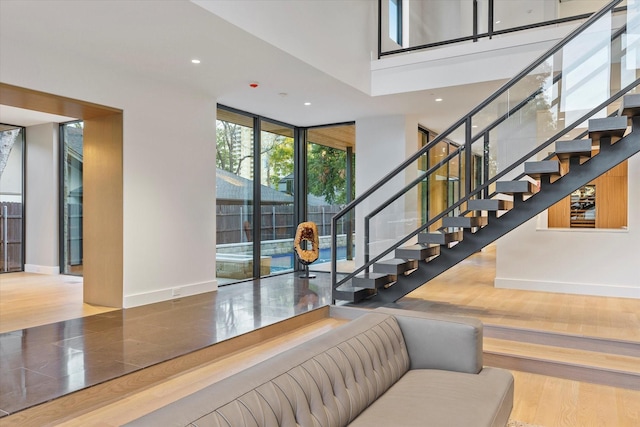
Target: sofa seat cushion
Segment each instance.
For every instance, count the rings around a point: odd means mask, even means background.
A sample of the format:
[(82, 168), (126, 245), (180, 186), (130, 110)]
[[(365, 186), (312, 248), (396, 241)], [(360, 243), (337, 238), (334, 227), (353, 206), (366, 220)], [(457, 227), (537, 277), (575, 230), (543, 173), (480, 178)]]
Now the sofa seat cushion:
[(472, 426), (505, 426), (512, 408), (513, 378), (508, 371), (486, 367), (478, 374), (474, 374), (424, 369), (409, 371), (382, 396), (349, 425), (354, 427), (385, 426), (401, 426), (406, 427), (427, 425), (431, 427)]

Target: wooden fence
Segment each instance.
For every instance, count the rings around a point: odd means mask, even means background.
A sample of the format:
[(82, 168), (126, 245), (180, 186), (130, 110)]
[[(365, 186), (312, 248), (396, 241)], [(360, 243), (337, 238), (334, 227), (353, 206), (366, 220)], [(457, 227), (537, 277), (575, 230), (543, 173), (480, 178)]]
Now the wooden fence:
[(0, 272), (22, 271), (22, 243), (23, 211), (22, 203), (8, 202), (0, 202)]
[[(224, 244), (246, 242), (251, 241), (253, 206), (237, 205), (217, 205), (216, 230), (217, 244)], [(271, 240), (290, 239), (294, 237), (297, 224), (294, 224), (293, 205), (269, 205), (261, 207), (261, 241)], [(320, 236), (327, 236), (331, 234), (331, 218), (340, 210), (340, 206), (310, 206), (308, 210), (308, 220), (316, 223)], [(342, 222), (339, 226), (338, 234), (344, 234), (347, 226)]]

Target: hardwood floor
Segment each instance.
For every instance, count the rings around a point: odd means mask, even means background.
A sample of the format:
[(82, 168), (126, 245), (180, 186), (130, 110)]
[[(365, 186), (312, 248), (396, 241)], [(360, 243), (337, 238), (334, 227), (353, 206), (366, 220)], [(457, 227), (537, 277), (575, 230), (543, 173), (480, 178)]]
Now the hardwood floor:
[(494, 288), (493, 283), (495, 276), (495, 246), (489, 246), (398, 301), (398, 305), (402, 308), (479, 318), (486, 324), (514, 327), (585, 336), (640, 342), (640, 299), (615, 298)]
[(547, 427), (636, 427), (640, 425), (640, 391), (611, 387), (516, 371), (512, 371), (515, 379), (515, 386), (514, 406), (511, 417), (524, 422)]
[(115, 308), (95, 306), (83, 303), (83, 286), (81, 277), (62, 275), (46, 275), (19, 272), (13, 273), (0, 274), (0, 333), (33, 327), (61, 321), (103, 313), (115, 310)]
[[(594, 297), (499, 289), (493, 287), (495, 254), (491, 246), (401, 300), (397, 304), (403, 308), (480, 318), (486, 325), (619, 340), (635, 343), (640, 342), (640, 300)], [(629, 388), (613, 387), (534, 373), (513, 371), (516, 379), (515, 403), (511, 418), (547, 427), (563, 426), (640, 426), (640, 390)], [(220, 358), (144, 388), (93, 406), (71, 416), (65, 412), (63, 425), (70, 426), (90, 425), (103, 426), (119, 425), (173, 399), (216, 381), (233, 372), (340, 324), (328, 318), (236, 352), (232, 356)], [(86, 306), (81, 302), (78, 279), (13, 273), (0, 277), (0, 330), (4, 331), (109, 311), (108, 308)], [(638, 370), (637, 358), (582, 350), (550, 349), (531, 343), (509, 343), (486, 334), (485, 349), (503, 351), (508, 346), (510, 351), (534, 358), (545, 357), (558, 359), (559, 363), (590, 364), (628, 371)], [(38, 422), (31, 424), (10, 416), (0, 419), (0, 425), (44, 425)], [(32, 296), (21, 297), (21, 287), (27, 287)], [(50, 405), (55, 408), (56, 400)]]

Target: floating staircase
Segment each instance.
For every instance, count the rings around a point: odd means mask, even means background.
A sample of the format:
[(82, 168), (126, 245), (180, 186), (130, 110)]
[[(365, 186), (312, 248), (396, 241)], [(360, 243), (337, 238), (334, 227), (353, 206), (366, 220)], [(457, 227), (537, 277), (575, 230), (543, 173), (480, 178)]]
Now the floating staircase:
[[(616, 8), (622, 0), (611, 1), (468, 113), (365, 191), (331, 219), (334, 231), (339, 221), (349, 215), (357, 221), (354, 226), (363, 236), (363, 258), (351, 273), (337, 277), (337, 235), (332, 233), (332, 282), (334, 299), (355, 302), (366, 300), (367, 305), (382, 305), (394, 302), (527, 221), (640, 151), (640, 95), (632, 93), (640, 87), (640, 66), (631, 67), (626, 58), (637, 50), (638, 42), (632, 36), (640, 23), (635, 15), (620, 16)], [(590, 99), (584, 106), (583, 115), (566, 114), (567, 97), (583, 97)], [(440, 210), (428, 205), (427, 193), (434, 190), (447, 194), (445, 208)], [(606, 96), (594, 94), (593, 85), (605, 85), (601, 78), (608, 74)], [(542, 124), (545, 132), (553, 131), (558, 133), (540, 142)], [(506, 161), (512, 154), (526, 151), (520, 159)], [(573, 130), (582, 129), (588, 121), (588, 129), (578, 136)], [(568, 75), (573, 79), (570, 88), (565, 84)], [(502, 162), (498, 171), (493, 163), (498, 159)], [(609, 52), (606, 58), (597, 52)], [(589, 34), (588, 43), (581, 37)], [(450, 148), (441, 150), (442, 143)], [(512, 152), (508, 144), (515, 144)]]
[[(573, 192), (640, 151), (640, 95), (625, 95), (618, 117), (588, 120), (588, 139), (556, 141), (554, 159), (524, 163), (525, 179), (496, 182), (496, 197), (488, 199), (478, 199), (468, 200), (467, 209), (462, 215), (442, 217), (442, 228), (438, 232), (420, 233), (416, 236), (419, 243), (396, 248), (393, 258), (374, 262), (372, 272), (359, 274), (351, 279), (351, 284), (344, 284), (334, 290), (334, 299), (358, 302), (367, 299), (370, 304), (377, 305), (394, 302), (548, 208)], [(565, 172), (561, 166), (561, 160), (568, 160), (568, 167)], [(593, 157), (594, 147), (600, 148)]]

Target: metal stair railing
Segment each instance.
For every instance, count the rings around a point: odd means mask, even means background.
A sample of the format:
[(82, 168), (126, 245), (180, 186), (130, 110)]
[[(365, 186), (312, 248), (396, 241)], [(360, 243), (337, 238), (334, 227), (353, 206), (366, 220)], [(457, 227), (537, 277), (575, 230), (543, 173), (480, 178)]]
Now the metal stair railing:
[[(577, 120), (575, 124), (555, 135), (544, 143), (528, 153), (501, 172), (462, 198), (421, 226), (407, 235), (372, 259), (365, 257), (365, 264), (357, 270), (356, 274), (376, 263), (411, 239), (435, 224), (444, 217), (449, 215), (462, 205), (488, 189), (490, 185), (494, 183), (520, 165), (532, 158), (573, 129), (580, 123), (586, 121), (601, 111), (605, 107), (614, 103), (627, 93), (640, 85), (640, 77), (619, 92)], [(464, 150), (464, 145), (439, 163), (428, 170), (421, 176), (393, 196), (365, 217), (365, 234), (369, 227), (369, 222), (374, 216), (410, 190), (414, 186), (423, 180), (427, 179), (452, 158)], [(587, 131), (583, 131), (576, 139), (581, 139), (587, 135)], [(542, 159), (547, 160), (555, 157), (553, 152)], [(527, 175), (521, 172), (514, 180), (521, 179)], [(493, 197), (498, 193), (492, 192), (487, 199)], [(608, 116), (612, 117), (617, 115), (617, 111)], [(468, 210), (463, 210), (461, 214), (471, 212)], [(342, 284), (345, 280), (338, 283), (338, 285)]]
[[(434, 224), (440, 219), (462, 205), (466, 201), (484, 191), (486, 197), (490, 197), (489, 185), (515, 169), (523, 161), (538, 153), (614, 100), (618, 99), (625, 90), (637, 86), (637, 81), (629, 85), (615, 96), (600, 104), (590, 112), (569, 125), (542, 144), (492, 178), (484, 177), (483, 184), (474, 189), (471, 176), (472, 144), (482, 138), (486, 146), (489, 133), (540, 96), (546, 90), (560, 82), (563, 76), (562, 72), (553, 74), (551, 82), (536, 89), (505, 113), (499, 116), (490, 124), (484, 127), (482, 131), (472, 136), (473, 119), (488, 106), (512, 89), (541, 65), (550, 59), (565, 46), (593, 25), (605, 17), (611, 18), (611, 11), (620, 1), (614, 0), (594, 15), (580, 27), (535, 61), (469, 113), (455, 123), (433, 141), (421, 149), (348, 205), (332, 219), (332, 226), (335, 231), (339, 219), (350, 213), (382, 188), (389, 181), (400, 176), (442, 141), (449, 139), (463, 128), (465, 143), (416, 178), (366, 215), (364, 225), (364, 234), (368, 240), (370, 234), (369, 225), (371, 218), (380, 213), (394, 201), (427, 179), (437, 174), (438, 170), (449, 164), (457, 158), (459, 162), (465, 161), (465, 196), (449, 206), (434, 217), (387, 248), (371, 259), (368, 252), (369, 240), (365, 243), (366, 258), (365, 263), (337, 282), (337, 261), (336, 257), (337, 237), (335, 232), (332, 233), (332, 281), (334, 289), (369, 267), (399, 246)], [(616, 31), (609, 37), (609, 41), (619, 39), (627, 26)], [(568, 67), (564, 72), (570, 72)]]

